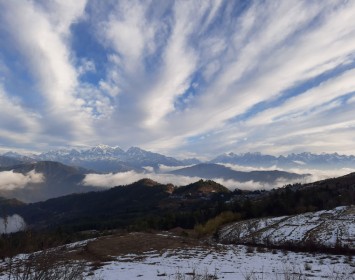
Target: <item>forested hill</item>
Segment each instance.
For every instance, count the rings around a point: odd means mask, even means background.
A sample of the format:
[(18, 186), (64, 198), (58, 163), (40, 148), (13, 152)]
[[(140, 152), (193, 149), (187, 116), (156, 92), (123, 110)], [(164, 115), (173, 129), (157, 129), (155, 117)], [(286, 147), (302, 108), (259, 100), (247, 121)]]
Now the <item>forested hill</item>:
[(289, 185), (282, 188), (269, 191), (247, 191), (237, 190), (231, 191), (219, 184), (212, 181), (201, 181), (182, 187), (176, 187), (170, 184), (162, 184), (148, 179), (144, 179), (130, 185), (114, 187), (108, 190), (69, 195), (41, 202), (29, 204), (16, 203), (12, 205), (6, 205), (7, 213), (16, 213), (22, 216), (29, 225), (36, 228), (60, 228), (71, 231), (78, 231), (90, 229), (111, 229), (115, 228), (131, 230), (154, 229), (170, 229), (176, 227), (191, 228), (227, 211), (235, 213), (241, 219), (299, 214), (307, 212), (334, 208), (340, 206), (355, 204), (355, 172), (346, 176), (321, 181), (303, 185), (299, 184)]

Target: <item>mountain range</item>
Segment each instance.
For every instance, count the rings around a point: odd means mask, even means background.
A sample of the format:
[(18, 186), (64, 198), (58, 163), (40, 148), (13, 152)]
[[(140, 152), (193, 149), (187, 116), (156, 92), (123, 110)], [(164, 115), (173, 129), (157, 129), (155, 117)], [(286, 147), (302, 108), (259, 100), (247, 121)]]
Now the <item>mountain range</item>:
[(3, 155), (2, 157), (0, 154), (0, 168), (2, 167), (6, 167), (15, 165), (23, 163), (23, 161), (13, 157)]
[[(104, 145), (99, 145), (93, 148), (80, 150), (70, 149), (55, 150), (35, 155), (23, 155), (13, 152), (8, 152), (0, 156), (0, 179), (1, 183), (0, 196), (19, 199), (25, 202), (35, 202), (74, 193), (88, 192), (99, 188), (84, 185), (83, 180), (87, 174), (111, 173), (133, 171), (139, 177), (149, 177), (150, 172), (171, 174), (179, 176), (195, 177), (205, 179), (217, 179), (232, 180), (238, 182), (246, 182), (251, 181), (264, 184), (273, 184), (281, 179), (285, 184), (296, 181), (301, 182), (310, 174), (299, 174), (277, 170), (277, 168), (287, 169), (288, 167), (309, 168), (330, 168), (355, 167), (355, 157), (335, 154), (324, 154), (318, 155), (310, 153), (293, 154), (286, 156), (274, 156), (257, 153), (236, 154), (232, 153), (220, 155), (210, 161), (203, 163), (196, 159), (190, 159), (182, 160), (160, 154), (147, 151), (136, 147), (132, 147), (125, 151), (118, 147), (112, 147)], [(235, 167), (231, 168), (228, 164), (258, 168), (262, 167), (270, 169), (266, 171), (254, 170), (249, 172), (237, 171)], [(160, 168), (167, 165), (168, 169)], [(118, 179), (117, 185), (121, 184)]]
[(258, 167), (271, 168), (269, 167), (282, 168), (309, 168), (322, 169), (345, 168), (355, 168), (355, 156), (351, 155), (340, 155), (336, 153), (329, 154), (325, 153), (321, 154), (316, 154), (305, 152), (297, 154), (293, 153), (286, 156), (279, 155), (281, 156), (266, 155), (259, 153), (245, 153), (243, 154), (227, 153), (218, 156), (210, 161), (214, 163), (233, 164), (243, 166)]
[[(184, 159), (180, 159), (144, 150), (137, 147), (132, 147), (125, 151), (118, 147), (113, 147), (105, 145), (100, 145), (87, 149), (63, 149), (44, 152), (40, 154), (22, 155), (11, 151), (0, 155), (0, 166), (7, 166), (3, 164), (6, 160), (8, 167), (9, 161), (15, 159), (19, 162), (43, 161), (55, 161), (74, 166), (79, 166), (99, 172), (121, 172), (130, 170), (143, 171), (145, 167), (152, 167), (157, 171), (160, 165), (171, 166), (169, 167), (185, 166), (198, 164), (203, 162), (195, 158)], [(341, 155), (337, 153), (327, 154), (315, 154), (307, 152), (302, 153), (276, 156), (258, 153), (235, 153), (231, 152), (219, 155), (208, 161), (204, 161), (204, 163), (212, 163), (231, 164), (259, 168), (286, 168), (305, 168), (327, 169), (340, 168), (355, 168), (355, 156), (351, 155)]]
[[(96, 171), (97, 172), (123, 172), (133, 170), (141, 172), (144, 171), (144, 167), (153, 167), (154, 169), (158, 169), (159, 165), (174, 166), (184, 166), (199, 163), (198, 159), (190, 159), (180, 160), (157, 153), (155, 153), (141, 149), (137, 147), (132, 147), (125, 151), (118, 147), (112, 147), (105, 145), (99, 145), (92, 148), (79, 150), (75, 149), (66, 149), (54, 150), (36, 155), (34, 154), (26, 156), (13, 152), (7, 152), (1, 156), (10, 159), (14, 159), (21, 162), (28, 162), (32, 160), (39, 161), (54, 161), (73, 166), (78, 166)], [(0, 167), (2, 162), (0, 158)]]

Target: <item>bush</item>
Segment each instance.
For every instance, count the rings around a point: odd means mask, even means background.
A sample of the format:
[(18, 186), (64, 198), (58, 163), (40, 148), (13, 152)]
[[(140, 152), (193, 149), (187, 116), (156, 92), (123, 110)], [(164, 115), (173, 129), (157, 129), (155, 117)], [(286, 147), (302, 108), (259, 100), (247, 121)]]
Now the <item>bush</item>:
[(62, 250), (66, 250), (63, 248), (58, 249), (51, 249), (20, 256), (6, 258), (5, 262), (0, 269), (5, 275), (7, 275), (9, 280), (55, 280), (59, 279), (64, 280), (79, 280), (84, 279), (85, 264), (82, 262), (65, 259)]
[(232, 211), (225, 211), (227, 212), (223, 212), (217, 216), (209, 220), (204, 224), (198, 224), (194, 229), (198, 236), (199, 237), (205, 236), (214, 233), (214, 237), (218, 240), (218, 231), (219, 227), (227, 223), (229, 223), (235, 221), (240, 220), (241, 216), (240, 214), (231, 212)]

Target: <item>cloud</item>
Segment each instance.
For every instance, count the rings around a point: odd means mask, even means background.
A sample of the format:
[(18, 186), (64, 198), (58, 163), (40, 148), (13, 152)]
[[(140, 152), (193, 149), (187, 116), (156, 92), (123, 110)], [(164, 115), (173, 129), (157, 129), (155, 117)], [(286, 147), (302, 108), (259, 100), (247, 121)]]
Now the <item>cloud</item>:
[[(161, 22), (171, 26), (171, 32), (162, 34), (167, 38), (155, 72), (153, 68), (154, 79), (146, 83), (147, 73), (141, 72), (139, 90), (131, 93), (141, 96), (137, 104), (144, 104), (139, 107), (129, 107), (136, 118), (131, 119), (135, 129), (143, 129), (147, 134), (142, 136), (148, 147), (170, 149), (176, 145), (189, 149), (190, 143), (185, 140), (199, 134), (220, 131), (220, 146), (229, 147), (228, 143), (223, 139), (235, 137), (230, 143), (235, 145), (241, 139), (234, 131), (243, 131), (243, 138), (247, 137), (254, 145), (253, 149), (266, 150), (253, 131), (268, 124), (269, 117), (264, 120), (260, 115), (260, 123), (250, 126), (238, 123), (228, 124), (229, 119), (245, 113), (261, 102), (269, 102), (279, 97), (288, 101), (280, 107), (286, 114), (285, 121), (291, 118), (290, 109), (299, 111), (301, 115), (330, 100), (348, 93), (351, 86), (346, 87), (344, 81), (352, 75), (351, 71), (339, 75), (334, 72), (334, 78), (313, 91), (306, 87), (303, 96), (293, 98), (286, 95), (287, 91), (320, 75), (348, 63), (352, 52), (354, 43), (351, 26), (345, 26), (345, 22), (350, 14), (349, 10), (354, 9), (353, 5), (320, 5), (303, 1), (277, 5), (254, 1), (236, 20), (235, 29), (229, 24), (234, 18), (226, 12), (224, 20), (218, 28), (226, 27), (227, 33), (214, 33), (212, 27), (207, 36), (199, 33), (222, 14), (212, 13), (209, 21), (202, 24), (202, 17), (213, 9), (211, 3), (199, 7), (191, 6), (191, 13), (180, 13), (183, 4), (179, 3), (172, 7), (171, 17), (177, 22)], [(188, 95), (196, 83), (194, 76), (206, 67), (207, 72), (213, 72), (213, 78), (203, 81), (203, 87), (195, 93)], [(150, 26), (159, 30), (155, 19), (147, 22), (148, 6), (128, 7), (133, 10), (138, 9), (137, 15), (144, 15), (142, 20), (134, 27)], [(175, 107), (177, 99), (185, 95), (189, 98), (182, 111)], [(141, 47), (134, 57), (139, 57), (141, 65), (148, 56)], [(201, 150), (211, 146), (208, 140), (201, 139)], [(146, 38), (141, 35), (142, 45), (147, 44), (154, 37)], [(281, 122), (276, 128), (270, 127), (275, 134), (280, 135)], [(184, 75), (180, 78), (176, 65), (182, 66)], [(317, 97), (322, 93), (327, 92), (327, 96), (323, 99)], [(302, 132), (306, 122), (297, 129)], [(168, 65), (174, 65), (173, 72), (169, 70)], [(338, 40), (337, 32), (341, 32), (342, 38)], [(250, 146), (244, 145), (241, 149), (248, 150)], [(164, 74), (159, 74), (160, 67), (164, 70)], [(301, 106), (308, 101), (306, 108)], [(335, 37), (328, 36), (330, 31)], [(321, 114), (313, 111), (314, 116)], [(319, 134), (326, 133), (327, 128)], [(308, 102), (314, 99), (318, 102)], [(175, 47), (179, 52), (174, 53)]]
[[(225, 166), (237, 171), (243, 171), (248, 172), (257, 170), (260, 171), (266, 171), (277, 170), (295, 173), (298, 174), (310, 174), (310, 175), (301, 180), (290, 181), (280, 180), (279, 179), (276, 183), (277, 188), (286, 184), (299, 183), (309, 183), (313, 182), (342, 176), (355, 172), (355, 169), (351, 168), (327, 169), (316, 169), (304, 167), (301, 162), (299, 168), (283, 168), (279, 166), (264, 167), (242, 166), (233, 164), (217, 163)], [(258, 185), (262, 187), (259, 183), (253, 184), (253, 182), (248, 182), (245, 186), (250, 186), (254, 188), (258, 188)], [(271, 184), (268, 188), (272, 187)]]
[[(93, 145), (103, 142), (111, 145), (134, 146), (171, 154), (192, 153), (206, 156), (237, 149), (241, 152), (258, 151), (276, 154), (302, 151), (355, 153), (353, 135), (355, 126), (352, 115), (354, 95), (355, 27), (352, 23), (355, 5), (352, 1), (246, 1), (218, 1), (208, 0), (200, 2), (172, 1), (110, 1), (84, 0), (67, 3), (59, 1), (0, 1), (0, 37), (2, 41), (0, 60), (4, 65), (0, 70), (4, 91), (0, 105), (17, 107), (16, 123), (24, 124), (16, 128), (9, 128), (0, 120), (0, 138), (23, 148), (32, 142), (37, 148), (73, 145)], [(27, 133), (21, 142), (21, 132)], [(339, 135), (338, 143), (334, 135)]]
[(159, 166), (159, 171), (163, 173), (167, 173), (171, 171), (176, 170), (183, 168), (185, 168), (193, 166), (193, 165), (176, 166), (168, 166), (161, 164)]
[[(7, 27), (7, 36), (11, 39), (7, 43), (13, 45), (23, 61), (23, 66), (34, 81), (35, 93), (31, 91), (27, 94), (31, 94), (39, 101), (31, 104), (32, 108), (41, 118), (41, 132), (48, 142), (53, 142), (56, 137), (65, 137), (67, 141), (77, 138), (82, 135), (88, 136), (92, 131), (90, 121), (90, 114), (86, 108), (91, 106), (86, 104), (85, 100), (77, 96), (79, 70), (75, 66), (70, 48), (69, 41), (71, 35), (70, 27), (83, 15), (86, 1), (81, 0), (72, 3), (39, 1), (0, 1), (2, 24)], [(27, 96), (23, 93), (18, 96), (29, 104)]]
[(144, 178), (149, 178), (163, 184), (171, 183), (178, 186), (186, 185), (187, 184), (198, 181), (201, 178), (195, 177), (178, 176), (169, 174), (144, 173), (139, 173), (132, 171), (115, 173), (103, 174), (87, 174), (83, 180), (83, 184), (89, 186), (103, 187), (105, 188), (117, 186), (130, 184)]
[(0, 234), (7, 233), (11, 233), (21, 231), (25, 229), (26, 228), (26, 224), (23, 218), (20, 216), (16, 214), (15, 214), (11, 216), (7, 216), (5, 220), (2, 216), (2, 218), (0, 218)]
[(40, 133), (41, 129), (39, 121), (40, 121), (40, 117), (35, 113), (25, 109), (21, 101), (13, 97), (11, 98), (6, 92), (4, 88), (3, 84), (0, 83), (0, 105), (1, 109), (0, 114), (0, 139), (2, 139), (2, 143), (9, 143), (13, 142), (18, 143), (29, 143), (35, 138), (37, 133)]
[(20, 173), (16, 173), (12, 170), (10, 171), (4, 171), (0, 172), (0, 190), (4, 190), (5, 191), (17, 189), (22, 188), (29, 184), (36, 184), (44, 182), (45, 179), (43, 174), (39, 173), (36, 173), (35, 169), (25, 174)]
[[(134, 171), (127, 171), (129, 172), (124, 172), (104, 174), (86, 174), (82, 182), (85, 186), (93, 186), (107, 188), (122, 185), (130, 184), (144, 178), (149, 178), (160, 183), (165, 184), (171, 183), (177, 186), (183, 186), (197, 181), (201, 179), (200, 177), (190, 177), (170, 174), (144, 173), (138, 173)], [(312, 178), (307, 178), (303, 180), (294, 180), (280, 179), (273, 183), (263, 183), (251, 181), (245, 182), (239, 182), (235, 180), (227, 180), (220, 178), (213, 178), (212, 180), (232, 190), (236, 188), (246, 190), (254, 190), (279, 188), (287, 184), (298, 183), (304, 183), (311, 182)], [(242, 171), (257, 170), (254, 168), (232, 166), (236, 170)], [(311, 177), (319, 179), (322, 175), (326, 176), (326, 171), (321, 171), (317, 176)], [(298, 174), (305, 174), (304, 170)], [(344, 173), (338, 172), (337, 174), (342, 174)], [(225, 165), (229, 167), (233, 165)], [(328, 174), (336, 174), (335, 172)], [(167, 168), (165, 171), (169, 171)]]

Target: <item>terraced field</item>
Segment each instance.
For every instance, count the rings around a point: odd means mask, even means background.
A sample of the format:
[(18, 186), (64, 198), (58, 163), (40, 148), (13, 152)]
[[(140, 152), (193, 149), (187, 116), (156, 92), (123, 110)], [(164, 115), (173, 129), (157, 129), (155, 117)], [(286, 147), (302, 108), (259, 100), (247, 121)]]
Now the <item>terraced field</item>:
[(269, 218), (255, 219), (233, 223), (222, 228), (219, 232), (219, 240), (224, 243), (248, 244), (265, 245), (280, 245), (290, 244), (304, 246), (315, 244), (318, 246), (328, 248), (346, 248), (351, 250), (355, 250), (355, 205), (348, 207), (338, 207), (332, 210), (326, 210), (317, 212), (313, 212), (292, 216), (286, 216), (274, 218)]

